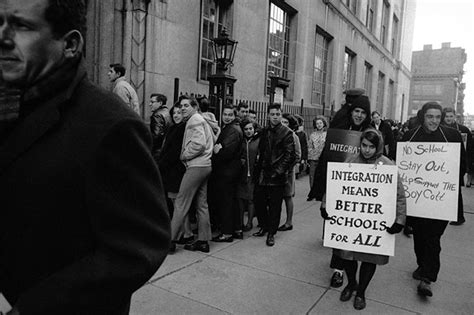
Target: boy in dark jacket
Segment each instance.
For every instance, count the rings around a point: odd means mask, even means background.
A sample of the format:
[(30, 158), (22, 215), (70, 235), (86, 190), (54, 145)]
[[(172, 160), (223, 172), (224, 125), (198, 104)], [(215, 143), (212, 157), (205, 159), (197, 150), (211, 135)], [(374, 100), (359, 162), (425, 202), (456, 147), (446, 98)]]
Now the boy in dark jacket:
[(295, 146), (292, 131), (281, 124), (282, 113), (280, 104), (273, 104), (269, 106), (269, 124), (263, 131), (260, 142), (258, 152), (259, 156), (256, 167), (254, 180), (256, 184), (254, 195), (254, 201), (259, 223), (262, 227), (259, 231), (253, 234), (255, 236), (264, 236), (268, 233), (266, 242), (267, 246), (273, 246), (275, 242), (274, 237), (277, 231), (280, 220), (284, 189), (287, 182), (288, 173), (295, 161)]

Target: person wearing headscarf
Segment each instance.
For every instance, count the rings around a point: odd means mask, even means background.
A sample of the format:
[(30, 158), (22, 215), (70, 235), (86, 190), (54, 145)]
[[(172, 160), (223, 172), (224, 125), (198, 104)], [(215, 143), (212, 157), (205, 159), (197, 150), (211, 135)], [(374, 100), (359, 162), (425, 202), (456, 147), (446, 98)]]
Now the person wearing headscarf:
[[(341, 301), (347, 301), (351, 299), (353, 292), (357, 292), (354, 301), (354, 308), (358, 310), (364, 309), (366, 305), (365, 292), (375, 272), (377, 265), (383, 265), (387, 264), (389, 260), (389, 256), (359, 252), (337, 249), (333, 249), (334, 254), (341, 259), (348, 278), (348, 283), (341, 293), (340, 298)], [(383, 135), (375, 129), (369, 128), (362, 133), (361, 137), (360, 152), (357, 156), (349, 158), (346, 162), (353, 163), (381, 165), (395, 165), (390, 159), (383, 155), (384, 148)], [(406, 218), (406, 200), (402, 183), (398, 179), (396, 202), (396, 218), (394, 223), (386, 231), (391, 234), (398, 233), (402, 231)], [(355, 280), (359, 261), (361, 262), (359, 273), (359, 281)]]

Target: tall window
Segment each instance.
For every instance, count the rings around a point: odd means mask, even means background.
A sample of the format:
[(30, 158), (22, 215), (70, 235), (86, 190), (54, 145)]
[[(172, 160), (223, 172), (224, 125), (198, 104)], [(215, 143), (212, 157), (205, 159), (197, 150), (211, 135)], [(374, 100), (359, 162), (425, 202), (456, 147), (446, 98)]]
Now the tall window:
[(311, 104), (317, 104), (321, 105), (325, 102), (328, 67), (328, 53), (329, 45), (331, 38), (322, 31), (318, 29), (316, 30), (315, 49), (314, 63), (313, 74), (313, 81), (311, 99)]
[(384, 0), (383, 2), (382, 19), (381, 32), (380, 39), (381, 43), (385, 46), (387, 42), (387, 37), (389, 18), (389, 12), (390, 8), (388, 2), (387, 2)]
[(357, 0), (345, 0), (345, 4), (350, 10), (351, 11), (355, 14), (356, 14), (357, 6)]
[(383, 108), (384, 89), (385, 87), (385, 74), (379, 71), (378, 78), (377, 92), (376, 105), (378, 110), (382, 110)]
[(391, 113), (395, 111), (394, 104), (394, 97), (395, 99), (394, 90), (394, 81), (390, 79), (389, 80), (389, 84), (388, 97), (389, 97), (388, 101), (389, 111), (387, 112)]
[(398, 23), (399, 21), (395, 14), (394, 16), (393, 14), (392, 32), (391, 47), (391, 51), (394, 56), (396, 55), (397, 44), (398, 38)]
[(267, 94), (270, 94), (270, 76), (277, 76), (287, 78), (288, 76), (289, 50), (290, 23), (288, 13), (273, 3), (271, 3), (270, 6), (269, 32), (268, 41), (268, 50), (266, 85)]
[(366, 27), (371, 31), (373, 31), (374, 23), (376, 8), (376, 0), (369, 0), (367, 1), (366, 20)]
[(366, 91), (366, 95), (370, 96), (371, 94), (372, 85), (373, 67), (370, 63), (366, 62), (365, 63), (365, 72), (364, 83), (364, 87)]
[(212, 74), (214, 69), (214, 55), (212, 45), (212, 39), (218, 36), (219, 32), (225, 27), (228, 33), (232, 35), (232, 20), (231, 3), (226, 5), (221, 5), (219, 1), (215, 0), (202, 0), (202, 13), (201, 18), (202, 24), (200, 57), (199, 78), (202, 80), (207, 80), (208, 76)]
[(353, 88), (355, 83), (355, 60), (356, 54), (350, 50), (351, 49), (346, 48), (344, 56), (343, 78), (343, 80), (342, 84), (343, 90), (346, 90), (350, 88)]

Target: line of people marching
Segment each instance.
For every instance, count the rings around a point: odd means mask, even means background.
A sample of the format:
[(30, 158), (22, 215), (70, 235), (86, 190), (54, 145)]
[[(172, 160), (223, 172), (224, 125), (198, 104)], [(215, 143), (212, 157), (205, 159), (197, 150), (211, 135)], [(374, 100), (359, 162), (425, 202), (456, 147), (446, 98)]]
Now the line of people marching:
[[(418, 124), (408, 131), (395, 135), (390, 124), (381, 120), (378, 111), (371, 112), (369, 100), (363, 89), (352, 89), (345, 92), (347, 100), (329, 124), (324, 116), (316, 116), (313, 121), (314, 132), (307, 137), (303, 130), (303, 118), (283, 112), (279, 104), (270, 104), (267, 113), (268, 124), (263, 128), (256, 121), (256, 114), (243, 102), (235, 108), (230, 105), (223, 106), (221, 128), (213, 114), (208, 111), (209, 103), (206, 98), (196, 99), (183, 95), (169, 110), (166, 106), (167, 98), (161, 94), (153, 94), (150, 99), (151, 113), (150, 126), (153, 137), (153, 155), (159, 167), (172, 212), (170, 253), (174, 253), (179, 245), (184, 245), (185, 250), (209, 252), (209, 242), (231, 242), (235, 239), (243, 239), (243, 233), (253, 229), (256, 214), (259, 229), (251, 235), (258, 237), (266, 236), (266, 246), (274, 246), (276, 232), (292, 230), (293, 200), (295, 193), (295, 178), (300, 170), (300, 165), (308, 166), (310, 189), (308, 201), (314, 200), (321, 201), (320, 213), (323, 219), (329, 219), (325, 204), (327, 157), (325, 146), (327, 128), (361, 131), (360, 154), (351, 158), (348, 162), (393, 165), (396, 155), (396, 141), (443, 142), (462, 142), (461, 133), (466, 128), (453, 121), (454, 111), (448, 107), (444, 109), (436, 102), (427, 102), (417, 115)], [(406, 235), (414, 234), (414, 246), (418, 267), (413, 273), (413, 278), (419, 280), (418, 293), (424, 296), (432, 296), (431, 282), (435, 282), (440, 268), (440, 240), (448, 222), (434, 219), (406, 217), (406, 202), (402, 184), (399, 180), (397, 189), (396, 220), (386, 231), (392, 235), (403, 230)], [(354, 308), (360, 310), (366, 307), (365, 292), (376, 270), (376, 265), (388, 264), (388, 256), (363, 253), (334, 249), (330, 265), (334, 270), (330, 286), (339, 287), (343, 285), (343, 272), (347, 273), (348, 283), (341, 293), (340, 301), (348, 301), (355, 291)], [(472, 136), (468, 132), (466, 150), (461, 146), (460, 186), (464, 174), (472, 159)], [(464, 223), (461, 189), (459, 189), (458, 220), (451, 224), (459, 225)], [(286, 207), (286, 222), (279, 227), (283, 201)], [(197, 238), (190, 224), (195, 219), (197, 224)], [(357, 282), (356, 276), (359, 260), (361, 264)], [(245, 224), (244, 212), (248, 213)]]

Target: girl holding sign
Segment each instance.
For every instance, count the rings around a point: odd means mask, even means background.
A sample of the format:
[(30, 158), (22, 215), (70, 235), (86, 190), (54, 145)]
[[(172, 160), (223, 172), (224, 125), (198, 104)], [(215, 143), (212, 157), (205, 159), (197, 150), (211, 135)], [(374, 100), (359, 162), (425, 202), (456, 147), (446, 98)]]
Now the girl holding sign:
[[(342, 291), (340, 297), (340, 301), (349, 301), (355, 291), (356, 295), (354, 302), (354, 308), (358, 310), (364, 309), (366, 305), (365, 296), (365, 292), (376, 270), (376, 265), (383, 265), (388, 263), (389, 258), (388, 256), (343, 250), (338, 249), (334, 249), (334, 254), (342, 259), (349, 283)], [(355, 157), (351, 158), (346, 162), (355, 163), (394, 165), (390, 159), (382, 155), (384, 146), (382, 135), (377, 131), (373, 129), (368, 129), (361, 134), (360, 153)], [(391, 227), (386, 230), (391, 234), (399, 233), (403, 228), (406, 217), (406, 200), (404, 196), (403, 187), (399, 179), (397, 189), (397, 203), (396, 210), (397, 210), (395, 222)], [(359, 274), (359, 283), (356, 279), (358, 265), (359, 260), (361, 263)]]

